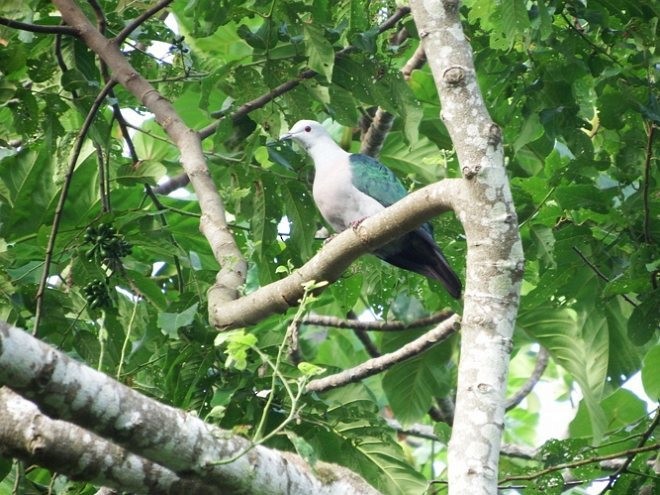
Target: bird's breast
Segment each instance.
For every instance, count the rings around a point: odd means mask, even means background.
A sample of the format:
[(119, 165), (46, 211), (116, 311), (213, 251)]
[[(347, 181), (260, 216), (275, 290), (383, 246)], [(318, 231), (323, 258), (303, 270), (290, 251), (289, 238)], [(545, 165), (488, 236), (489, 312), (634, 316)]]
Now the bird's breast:
[(340, 232), (349, 227), (351, 223), (358, 221), (377, 213), (384, 208), (380, 203), (356, 189), (352, 184), (350, 175), (338, 172), (328, 176), (319, 176), (315, 177), (313, 188), (313, 196), (316, 204), (322, 216), (332, 226), (335, 231)]

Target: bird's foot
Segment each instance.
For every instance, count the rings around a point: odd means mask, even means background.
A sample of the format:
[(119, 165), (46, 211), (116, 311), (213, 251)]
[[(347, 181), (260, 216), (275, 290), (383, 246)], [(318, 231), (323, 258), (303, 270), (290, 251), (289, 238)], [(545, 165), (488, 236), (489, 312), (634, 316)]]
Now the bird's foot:
[(332, 239), (336, 237), (337, 234), (331, 234), (323, 240), (323, 244), (324, 246), (329, 243)]
[(350, 222), (349, 226), (354, 230), (358, 230), (357, 229), (360, 225), (367, 217), (363, 217), (363, 218)]

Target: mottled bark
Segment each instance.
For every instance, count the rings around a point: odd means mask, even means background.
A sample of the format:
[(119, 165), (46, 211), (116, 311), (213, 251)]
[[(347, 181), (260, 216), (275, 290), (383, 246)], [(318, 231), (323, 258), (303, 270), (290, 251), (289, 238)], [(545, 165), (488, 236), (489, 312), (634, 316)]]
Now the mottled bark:
[(464, 180), (456, 212), (465, 230), (468, 248), (466, 282), (455, 414), (448, 456), (449, 495), (477, 494), (492, 495), (497, 493), (499, 451), (504, 421), (504, 408), (509, 356), (519, 301), (520, 284), (523, 270), (523, 255), (516, 214), (504, 166), (501, 132), (490, 117), (477, 83), (471, 48), (463, 33), (458, 10), (460, 2), (456, 0), (412, 0), (411, 9), (441, 101), (441, 117), (447, 128), (456, 150)]

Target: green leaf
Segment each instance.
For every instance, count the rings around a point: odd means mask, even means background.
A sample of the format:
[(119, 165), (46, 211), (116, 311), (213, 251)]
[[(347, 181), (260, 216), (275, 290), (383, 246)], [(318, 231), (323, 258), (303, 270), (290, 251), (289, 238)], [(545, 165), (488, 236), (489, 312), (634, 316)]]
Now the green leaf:
[(637, 306), (633, 310), (628, 321), (628, 334), (632, 343), (639, 346), (644, 345), (652, 339), (660, 327), (660, 313), (658, 310), (660, 306), (660, 290), (656, 290), (650, 294), (645, 295), (644, 300)]
[(127, 164), (123, 165), (117, 170), (115, 179), (121, 184), (129, 186), (146, 183), (152, 185), (156, 185), (158, 181), (166, 175), (167, 170), (163, 163), (147, 160), (134, 164)]
[(286, 435), (287, 437), (294, 447), (299, 456), (302, 457), (313, 469), (318, 459), (318, 455), (315, 450), (310, 443), (305, 440), (304, 437), (298, 435), (291, 431), (286, 431)]
[(326, 38), (322, 29), (312, 24), (306, 23), (302, 26), (305, 34), (305, 52), (308, 58), (308, 66), (323, 76), (327, 81), (331, 81), (334, 67), (334, 50), (331, 44)]
[(641, 372), (642, 382), (646, 393), (651, 399), (660, 400), (660, 373), (657, 372), (660, 368), (660, 345), (656, 343), (648, 352), (644, 358)]
[(549, 306), (544, 306), (531, 309), (523, 309), (519, 314), (517, 324), (547, 348), (554, 360), (568, 371), (579, 384), (584, 397), (583, 401), (590, 416), (594, 440), (597, 444), (606, 430), (606, 419), (599, 402), (603, 391), (608, 365), (609, 344), (606, 318), (594, 312), (584, 311), (579, 313), (571, 309), (556, 309)]
[(198, 303), (195, 303), (180, 313), (175, 313), (161, 312), (158, 314), (157, 325), (166, 335), (173, 339), (178, 339), (178, 329), (190, 325), (194, 320), (195, 316), (197, 313)]
[(291, 240), (304, 261), (312, 257), (314, 253), (312, 246), (316, 231), (316, 219), (318, 218), (307, 189), (300, 182), (287, 181), (282, 188), (282, 193), (286, 207), (285, 212), (287, 217), (290, 221), (291, 229)]

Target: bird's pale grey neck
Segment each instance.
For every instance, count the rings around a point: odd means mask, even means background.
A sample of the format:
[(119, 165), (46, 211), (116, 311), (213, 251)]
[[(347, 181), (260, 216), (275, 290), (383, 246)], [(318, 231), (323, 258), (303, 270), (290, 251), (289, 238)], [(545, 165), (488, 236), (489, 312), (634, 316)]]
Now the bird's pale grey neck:
[(341, 148), (330, 136), (325, 135), (308, 144), (306, 150), (313, 160), (316, 167), (321, 167), (341, 157), (345, 157), (348, 153)]

